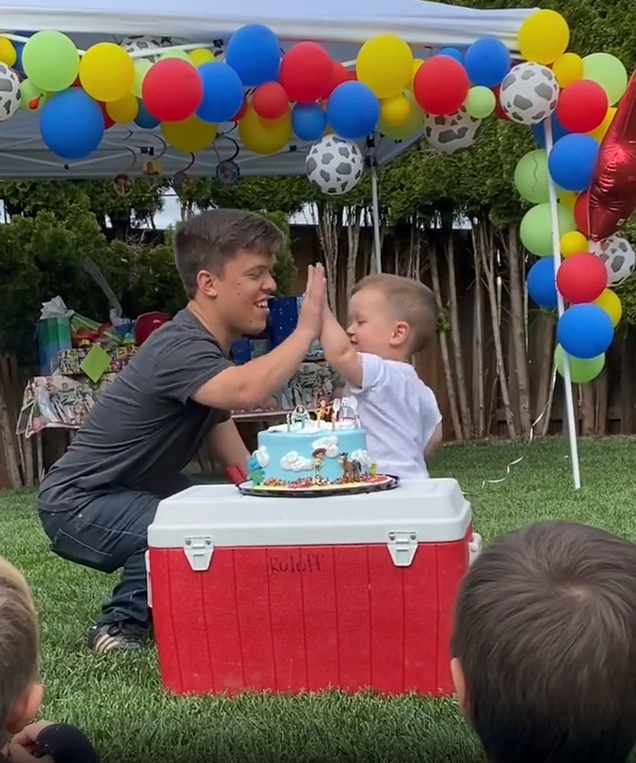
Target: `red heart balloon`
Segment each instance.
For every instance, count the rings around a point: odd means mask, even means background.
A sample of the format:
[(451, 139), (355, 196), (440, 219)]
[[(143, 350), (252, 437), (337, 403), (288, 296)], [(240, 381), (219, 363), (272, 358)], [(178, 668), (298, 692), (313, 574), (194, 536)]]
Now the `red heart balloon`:
[(611, 236), (630, 216), (636, 207), (636, 73), (631, 77), (627, 90), (620, 103), (613, 121), (601, 144), (594, 177), (590, 187), (588, 211), (589, 235), (592, 240), (597, 242)]

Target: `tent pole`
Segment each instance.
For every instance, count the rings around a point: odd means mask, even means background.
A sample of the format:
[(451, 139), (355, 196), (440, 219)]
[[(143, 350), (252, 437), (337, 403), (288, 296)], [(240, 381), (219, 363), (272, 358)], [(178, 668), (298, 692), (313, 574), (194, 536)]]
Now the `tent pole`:
[(376, 267), (376, 272), (381, 274), (382, 270), (381, 245), (380, 232), (379, 209), (378, 186), (377, 174), (375, 160), (371, 165), (371, 179), (372, 201), (372, 214), (373, 222), (374, 244)]
[[(575, 491), (581, 488), (580, 466), (578, 452), (577, 433), (569, 357), (564, 351), (564, 380), (571, 466)], [(552, 241), (555, 278), (561, 263), (559, 222), (556, 189), (554, 182), (548, 171), (549, 200), (552, 226)], [(553, 147), (553, 134), (551, 116), (544, 121), (546, 144), (546, 153), (548, 158)], [(557, 302), (559, 319), (564, 312), (564, 299), (557, 287)]]

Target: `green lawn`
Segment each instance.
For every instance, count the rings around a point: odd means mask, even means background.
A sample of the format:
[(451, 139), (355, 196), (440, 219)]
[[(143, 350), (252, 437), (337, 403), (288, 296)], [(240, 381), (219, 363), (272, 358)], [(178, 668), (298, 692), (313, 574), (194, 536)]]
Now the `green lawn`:
[[(482, 761), (480, 750), (452, 700), (436, 701), (413, 697), (390, 699), (368, 695), (351, 698), (340, 694), (295, 697), (247, 696), (235, 699), (172, 697), (162, 692), (153, 648), (135, 656), (97, 658), (85, 648), (86, 629), (115, 580), (60, 560), (51, 553), (35, 515), (32, 492), (0, 493), (0, 551), (24, 571), (35, 592), (41, 618), (46, 689), (45, 716), (79, 724), (95, 741), (106, 763), (138, 761), (229, 763), (430, 763)], [(531, 521), (544, 518), (566, 518), (594, 524), (636, 541), (636, 440), (614, 439), (580, 443), (583, 488), (578, 495), (573, 492), (566, 440), (558, 439), (526, 445), (497, 444), (443, 447), (434, 466), (434, 474), (456, 476), (473, 505), (476, 528), (486, 540)], [(522, 455), (524, 459), (506, 475), (506, 465)], [(506, 477), (500, 484), (482, 483)]]

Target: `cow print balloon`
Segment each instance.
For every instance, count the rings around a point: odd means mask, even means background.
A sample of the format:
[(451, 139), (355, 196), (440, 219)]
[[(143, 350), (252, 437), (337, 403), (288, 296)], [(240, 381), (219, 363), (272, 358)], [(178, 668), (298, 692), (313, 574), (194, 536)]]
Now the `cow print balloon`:
[(0, 121), (4, 121), (10, 118), (19, 110), (21, 102), (22, 95), (19, 78), (15, 72), (4, 63), (0, 63)]
[(617, 286), (627, 279), (633, 271), (636, 265), (636, 255), (630, 243), (626, 239), (616, 235), (612, 236), (598, 243), (591, 243), (591, 251), (599, 256), (605, 263), (608, 273), (609, 281), (608, 286)]
[(502, 82), (500, 92), (500, 100), (502, 109), (511, 120), (518, 123), (529, 125), (537, 124), (550, 117), (556, 108), (560, 92), (558, 82), (552, 71), (545, 66), (532, 62), (526, 62), (513, 67), (509, 73)]
[(329, 195), (340, 195), (351, 191), (358, 183), (362, 176), (364, 168), (364, 159), (361, 151), (355, 143), (332, 135), (328, 135), (315, 142), (307, 156), (305, 163), (306, 174), (310, 181), (322, 192)]
[(474, 144), (480, 134), (482, 125), (481, 120), (470, 116), (462, 106), (460, 110), (449, 115), (427, 115), (424, 124), (424, 133), (430, 145), (438, 151), (451, 154), (468, 148)]

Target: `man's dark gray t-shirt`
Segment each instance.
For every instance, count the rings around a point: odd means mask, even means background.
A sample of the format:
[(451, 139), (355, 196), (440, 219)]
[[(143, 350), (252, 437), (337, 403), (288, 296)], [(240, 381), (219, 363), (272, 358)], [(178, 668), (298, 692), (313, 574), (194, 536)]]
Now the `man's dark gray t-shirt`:
[(183, 309), (169, 322), (153, 332), (123, 371), (101, 395), (67, 451), (52, 467), (40, 485), (39, 507), (50, 512), (80, 509), (99, 493), (123, 490), (136, 490), (163, 496), (172, 492), (172, 486), (181, 471), (194, 457), (212, 426), (230, 418), (229, 412), (204, 407), (190, 398), (202, 384), (233, 363), (214, 338), (188, 309)]

